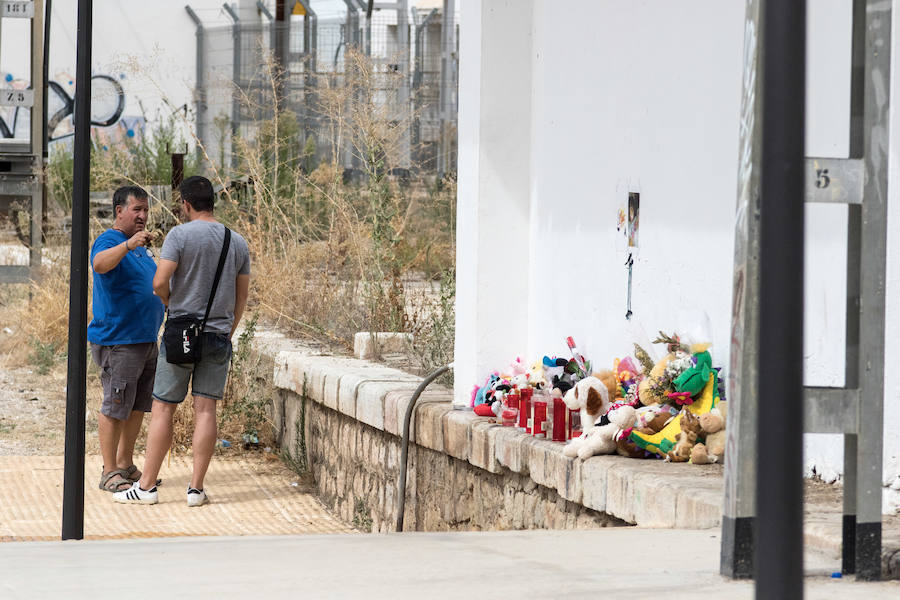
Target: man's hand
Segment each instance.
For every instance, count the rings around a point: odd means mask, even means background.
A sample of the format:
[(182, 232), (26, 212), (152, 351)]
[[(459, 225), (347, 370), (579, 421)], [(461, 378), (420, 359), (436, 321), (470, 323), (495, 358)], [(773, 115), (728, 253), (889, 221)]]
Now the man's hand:
[(154, 239), (154, 235), (151, 231), (143, 230), (134, 234), (127, 242), (128, 249), (133, 250), (139, 246), (149, 246)]
[(103, 274), (108, 272), (117, 267), (123, 258), (132, 250), (140, 246), (147, 246), (154, 239), (154, 234), (147, 231), (139, 231), (127, 240), (105, 250), (99, 252), (95, 255), (92, 265), (94, 272), (98, 274)]

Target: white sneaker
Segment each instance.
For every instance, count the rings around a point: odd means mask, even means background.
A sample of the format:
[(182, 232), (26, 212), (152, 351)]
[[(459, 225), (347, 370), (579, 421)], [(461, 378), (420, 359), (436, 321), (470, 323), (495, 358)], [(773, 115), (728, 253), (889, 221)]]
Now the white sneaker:
[(209, 499), (205, 491), (189, 487), (187, 488), (187, 505), (190, 507), (194, 507), (201, 506), (209, 502)]
[(158, 501), (158, 495), (156, 486), (148, 490), (141, 489), (138, 482), (134, 482), (130, 488), (113, 494), (113, 498), (115, 502), (131, 504), (156, 504)]

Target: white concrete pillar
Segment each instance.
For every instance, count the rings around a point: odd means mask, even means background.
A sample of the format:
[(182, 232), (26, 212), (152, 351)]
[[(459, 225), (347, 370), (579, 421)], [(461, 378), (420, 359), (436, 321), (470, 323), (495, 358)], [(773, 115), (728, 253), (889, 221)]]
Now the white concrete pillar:
[(528, 351), (528, 268), (530, 224), (531, 91), (533, 11), (533, 0), (462, 1), (460, 11), (465, 26), (460, 28), (460, 62), (457, 254), (456, 338), (455, 349), (455, 404), (468, 406), (472, 387), (484, 380), (489, 373)]

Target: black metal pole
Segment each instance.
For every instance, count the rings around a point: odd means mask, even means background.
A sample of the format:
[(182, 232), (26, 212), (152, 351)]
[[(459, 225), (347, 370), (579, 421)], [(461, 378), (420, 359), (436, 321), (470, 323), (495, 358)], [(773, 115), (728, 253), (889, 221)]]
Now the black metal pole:
[(84, 464), (85, 452), (87, 292), (88, 284), (88, 218), (90, 163), (90, 118), (92, 15), (92, 0), (78, 0), (76, 82), (74, 116), (74, 167), (68, 347), (68, 366), (66, 404), (66, 427), (62, 527), (62, 539), (83, 539), (84, 511)]
[(171, 184), (172, 190), (177, 190), (183, 181), (184, 173), (184, 153), (171, 153)]
[[(50, 35), (52, 8), (52, 0), (45, 0), (43, 52), (43, 62), (42, 66), (43, 76), (42, 94), (43, 100), (42, 105), (43, 109), (42, 120), (42, 153), (45, 160), (48, 158), (48, 103), (49, 65)], [(46, 216), (46, 204), (44, 207), (44, 213)]]
[(763, 51), (763, 91), (760, 218), (759, 390), (765, 393), (759, 403), (771, 408), (758, 411), (757, 527), (756, 536), (756, 598), (768, 600), (783, 599), (797, 600), (803, 598), (803, 521), (802, 436), (796, 432), (802, 431), (803, 354), (804, 208), (804, 158), (806, 3), (765, 0), (761, 7), (766, 36)]
[[(45, 0), (44, 7), (44, 28), (42, 66), (42, 112), (41, 116), (42, 126), (42, 153), (43, 167), (46, 168), (49, 154), (48, 147), (49, 142), (48, 119), (49, 60), (50, 48), (50, 38), (52, 11), (52, 0)], [(48, 220), (48, 202), (47, 187), (45, 184), (42, 188), (42, 233), (42, 244)]]

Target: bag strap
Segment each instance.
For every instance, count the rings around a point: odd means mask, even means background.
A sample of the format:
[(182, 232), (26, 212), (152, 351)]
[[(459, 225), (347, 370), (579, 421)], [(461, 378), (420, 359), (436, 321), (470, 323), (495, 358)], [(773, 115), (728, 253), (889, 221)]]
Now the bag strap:
[(227, 227), (225, 227), (223, 246), (219, 259), (212, 287), (207, 305), (205, 314), (201, 323), (200, 331), (202, 332), (204, 328), (210, 312), (212, 303), (221, 277), (230, 244), (231, 234), (231, 230)]

